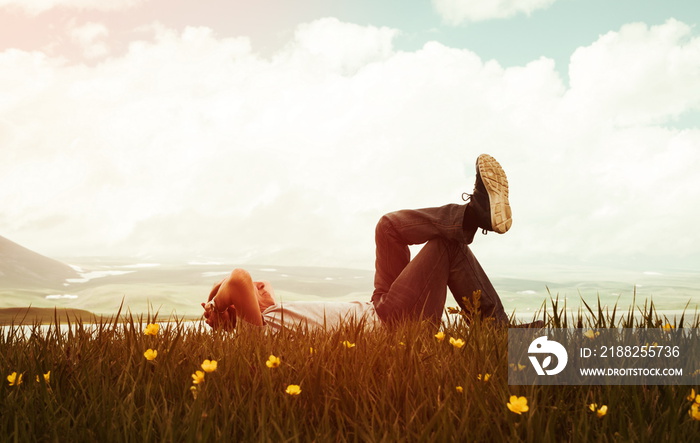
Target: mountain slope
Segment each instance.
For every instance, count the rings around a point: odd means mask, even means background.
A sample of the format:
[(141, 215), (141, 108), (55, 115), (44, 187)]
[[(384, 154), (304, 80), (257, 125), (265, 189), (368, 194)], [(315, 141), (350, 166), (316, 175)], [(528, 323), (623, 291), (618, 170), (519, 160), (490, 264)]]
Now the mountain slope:
[(66, 279), (79, 277), (76, 271), (69, 266), (59, 261), (41, 255), (0, 236), (0, 287), (44, 287), (49, 288), (62, 286)]

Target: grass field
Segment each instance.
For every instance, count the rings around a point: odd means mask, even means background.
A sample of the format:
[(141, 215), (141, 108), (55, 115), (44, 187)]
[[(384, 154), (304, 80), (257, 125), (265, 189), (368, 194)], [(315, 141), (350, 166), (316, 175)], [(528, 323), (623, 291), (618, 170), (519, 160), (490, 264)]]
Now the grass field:
[[(213, 332), (200, 323), (147, 315), (139, 317), (128, 315), (88, 324), (78, 319), (66, 330), (57, 325), (63, 320), (56, 317), (52, 327), (6, 327), (0, 337), (0, 370), (4, 371), (0, 394), (0, 441), (440, 441), (698, 441), (700, 422), (688, 414), (693, 403), (688, 396), (698, 386), (509, 386), (507, 380), (507, 330), (479, 321), (468, 326), (458, 314), (443, 325), (444, 339), (439, 340), (436, 326), (413, 321), (392, 329), (351, 323), (333, 331), (284, 331), (274, 334), (254, 327), (242, 327), (235, 333)], [(545, 315), (549, 326), (617, 327), (662, 327), (668, 320), (658, 315), (652, 306), (616, 314), (594, 307), (569, 316), (553, 301)], [(528, 411), (512, 412), (508, 405), (513, 395), (526, 398)], [(676, 327), (699, 327), (699, 318), (669, 319)], [(216, 360), (216, 369), (205, 373), (202, 367), (204, 360)], [(162, 325), (154, 336), (143, 333), (152, 322)], [(149, 349), (158, 353), (151, 361), (144, 356)], [(594, 412), (589, 409), (591, 402), (599, 405)], [(606, 415), (597, 413), (605, 405)]]

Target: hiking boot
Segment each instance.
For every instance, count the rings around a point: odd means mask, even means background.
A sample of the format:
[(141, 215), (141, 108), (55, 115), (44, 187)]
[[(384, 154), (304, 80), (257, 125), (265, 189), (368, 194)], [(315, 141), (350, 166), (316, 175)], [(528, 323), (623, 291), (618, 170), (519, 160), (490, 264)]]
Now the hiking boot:
[(511, 210), (508, 200), (508, 183), (506, 175), (499, 163), (492, 157), (486, 154), (482, 154), (476, 160), (476, 180), (473, 194), (462, 194), (469, 197), (469, 204), (473, 208), (470, 212), (475, 216), (478, 227), (487, 231), (491, 231), (502, 234), (508, 231), (512, 224), (512, 217)]

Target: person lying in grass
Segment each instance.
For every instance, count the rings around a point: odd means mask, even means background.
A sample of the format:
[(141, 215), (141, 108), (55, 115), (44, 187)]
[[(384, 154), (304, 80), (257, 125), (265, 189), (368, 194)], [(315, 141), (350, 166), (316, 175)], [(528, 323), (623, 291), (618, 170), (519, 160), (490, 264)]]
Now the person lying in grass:
[[(247, 270), (236, 269), (227, 277), (213, 287), (206, 303), (202, 303), (206, 323), (215, 328), (233, 329), (239, 319), (253, 325), (280, 328), (284, 325), (303, 323), (309, 326), (332, 327), (346, 320), (379, 321), (388, 325), (406, 319), (440, 321), (444, 310), (448, 286), (464, 313), (476, 312), (483, 318), (492, 318), (496, 323), (507, 325), (508, 319), (499, 296), (469, 247), (478, 229), (504, 234), (512, 225), (511, 209), (508, 200), (508, 180), (500, 164), (491, 156), (482, 153), (476, 160), (476, 181), (472, 194), (462, 194), (467, 204), (449, 204), (438, 207), (391, 212), (381, 217), (375, 231), (376, 253), (374, 291), (370, 301), (362, 302), (294, 302), (276, 303), (272, 286), (269, 282), (255, 282)], [(411, 261), (409, 245), (424, 244), (421, 250)], [(542, 327), (542, 321), (522, 326)]]

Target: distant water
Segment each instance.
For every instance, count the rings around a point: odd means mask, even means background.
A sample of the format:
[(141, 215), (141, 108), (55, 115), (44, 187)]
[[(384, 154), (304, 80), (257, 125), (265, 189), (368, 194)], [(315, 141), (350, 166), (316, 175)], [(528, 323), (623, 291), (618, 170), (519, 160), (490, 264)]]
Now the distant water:
[[(29, 301), (35, 307), (66, 307), (83, 309), (102, 314), (114, 314), (122, 302), (133, 313), (160, 312), (160, 316), (177, 315), (201, 315), (202, 309), (198, 303), (205, 300), (213, 284), (225, 277), (234, 266), (210, 261), (175, 264), (84, 261), (72, 264), (82, 277), (65, 282), (64, 290), (37, 292), (35, 298), (29, 300), (25, 292), (16, 296), (3, 294), (3, 307), (27, 306)], [(529, 319), (546, 302), (551, 312), (551, 299), (558, 297), (571, 313), (585, 308), (584, 302), (596, 308), (598, 303), (611, 309), (616, 303), (619, 310), (626, 311), (630, 306), (652, 301), (658, 311), (672, 315), (686, 309), (693, 314), (700, 304), (700, 272), (657, 270), (636, 271), (559, 266), (555, 268), (522, 269), (507, 273), (491, 275), (492, 280), (508, 313), (515, 312), (518, 318)], [(254, 279), (271, 281), (280, 300), (369, 300), (373, 287), (373, 271), (338, 268), (319, 268), (261, 265), (246, 265)], [(456, 306), (456, 302), (448, 296), (447, 306)]]

